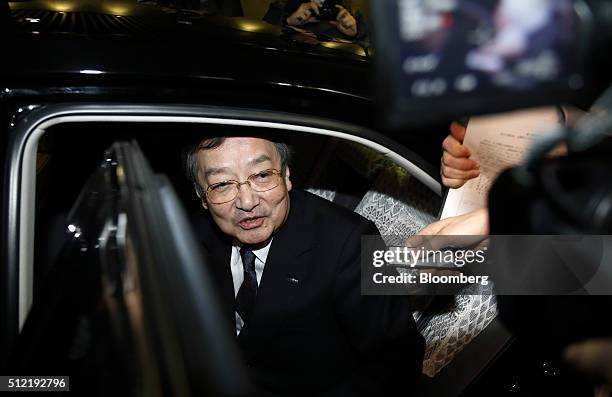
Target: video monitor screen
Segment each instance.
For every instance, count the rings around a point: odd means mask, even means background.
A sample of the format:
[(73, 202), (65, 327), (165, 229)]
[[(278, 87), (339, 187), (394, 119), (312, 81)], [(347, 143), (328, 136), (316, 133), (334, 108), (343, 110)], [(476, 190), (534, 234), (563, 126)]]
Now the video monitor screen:
[(576, 3), (570, 0), (397, 0), (375, 2), (377, 49), (380, 76), (386, 76), (385, 95), (391, 95), (391, 110), (409, 116), (430, 111), (460, 115), (521, 106), (537, 99), (531, 95), (536, 92), (548, 94), (539, 98), (539, 102), (556, 100), (555, 92), (571, 92), (584, 87), (584, 77), (581, 72), (581, 59), (584, 55), (584, 24), (576, 10)]

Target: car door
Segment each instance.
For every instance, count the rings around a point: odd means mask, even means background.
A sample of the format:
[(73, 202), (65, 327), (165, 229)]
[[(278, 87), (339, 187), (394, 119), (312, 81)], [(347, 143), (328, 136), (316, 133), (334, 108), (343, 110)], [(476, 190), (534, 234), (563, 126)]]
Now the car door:
[(52, 270), (46, 278), (27, 318), (8, 366), (10, 372), (25, 374), (41, 373), (71, 376), (70, 390), (105, 395), (116, 393), (135, 395), (246, 395), (249, 389), (232, 340), (232, 332), (224, 327), (212, 282), (205, 268), (206, 258), (193, 236), (190, 224), (168, 178), (154, 173), (136, 142), (117, 142), (106, 151), (99, 166), (86, 183), (68, 215), (66, 235)]

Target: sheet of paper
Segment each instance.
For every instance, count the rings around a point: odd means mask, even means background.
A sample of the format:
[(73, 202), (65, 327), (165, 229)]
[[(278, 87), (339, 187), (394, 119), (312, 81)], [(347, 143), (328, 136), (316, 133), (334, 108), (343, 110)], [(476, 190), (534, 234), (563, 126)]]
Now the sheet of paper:
[(460, 188), (449, 190), (440, 219), (463, 214), (486, 206), (487, 194), (495, 178), (504, 170), (521, 162), (528, 151), (536, 136), (549, 130), (560, 122), (559, 112), (556, 107), (546, 107), (470, 118), (464, 140), (464, 144), (470, 149), (473, 159), (480, 161), (480, 176), (469, 181)]

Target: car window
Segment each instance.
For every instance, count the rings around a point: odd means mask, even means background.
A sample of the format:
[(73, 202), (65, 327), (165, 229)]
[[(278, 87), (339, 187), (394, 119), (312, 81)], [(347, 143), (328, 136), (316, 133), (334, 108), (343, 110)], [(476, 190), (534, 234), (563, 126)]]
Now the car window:
[[(183, 176), (182, 164), (178, 158), (186, 142), (208, 135), (248, 135), (273, 131), (286, 137), (300, 148), (292, 173), (296, 187), (306, 187), (323, 196), (355, 210), (360, 196), (353, 195), (343, 202), (347, 195), (335, 186), (329, 189), (321, 182), (317, 185), (309, 184), (315, 174), (328, 166), (322, 155), (334, 159), (340, 155), (330, 152), (334, 139), (358, 143), (375, 152), (380, 160), (400, 165), (407, 170), (429, 195), (440, 195), (440, 184), (435, 178), (435, 168), (416, 153), (379, 133), (353, 124), (303, 115), (298, 117), (286, 113), (260, 112), (245, 110), (187, 106), (145, 106), (83, 105), (58, 105), (41, 107), (28, 114), (27, 122), (17, 124), (10, 162), (11, 176), (8, 185), (8, 195), (11, 206), (10, 227), (20, 232), (8, 235), (8, 268), (12, 275), (8, 294), (18, 305), (7, 305), (7, 321), (11, 338), (16, 337), (24, 322), (31, 307), (35, 290), (43, 286), (52, 263), (66, 238), (66, 215), (74, 202), (88, 175), (101, 162), (99, 154), (115, 140), (136, 140), (140, 143), (156, 172), (164, 172), (169, 176), (186, 208), (191, 213), (202, 212), (201, 202), (193, 192), (193, 187)], [(398, 202), (370, 194), (370, 198), (392, 204)], [(393, 210), (378, 218), (380, 223), (393, 214)], [(410, 188), (411, 194), (400, 194), (400, 201), (418, 191)], [(37, 157), (44, 166), (36, 172)], [(378, 190), (372, 183), (370, 193), (374, 193)], [(409, 230), (415, 231), (417, 226), (411, 223)], [(373, 212), (370, 219), (377, 217), (379, 213)]]
[[(78, 287), (81, 271), (71, 272), (72, 278), (57, 277), (65, 268), (85, 270), (90, 262), (75, 263), (65, 259), (67, 250), (79, 249), (79, 227), (69, 221), (74, 218), (73, 210), (82, 192), (92, 190), (86, 185), (92, 173), (109, 159), (102, 154), (115, 141), (134, 141), (145, 152), (154, 173), (166, 174), (190, 220), (204, 211), (191, 183), (183, 176), (182, 157), (185, 146), (198, 142), (205, 136), (233, 135), (248, 136), (273, 132), (293, 145), (296, 151), (291, 173), (295, 189), (302, 188), (354, 211), (373, 221), (383, 234), (404, 237), (415, 232), (435, 218), (439, 205), (439, 184), (425, 171), (420, 158), (408, 149), (375, 132), (353, 125), (311, 117), (269, 113), (265, 119), (260, 111), (255, 114), (233, 111), (234, 118), (219, 117), (220, 109), (178, 107), (174, 110), (164, 107), (156, 114), (149, 105), (139, 113), (133, 108), (127, 111), (121, 106), (103, 105), (91, 116), (93, 107), (51, 105), (40, 109), (41, 119), (34, 110), (29, 116), (31, 123), (20, 127), (17, 140), (24, 148), (22, 158), (11, 163), (21, 180), (10, 185), (19, 186), (19, 190), (9, 189), (9, 193), (19, 205), (15, 223), (23, 230), (17, 235), (13, 235), (14, 246), (19, 248), (11, 265), (16, 269), (17, 277), (11, 293), (19, 304), (9, 317), (17, 339), (19, 330), (36, 329), (27, 313), (45, 313), (62, 302), (71, 302), (78, 308), (79, 300), (63, 293), (47, 293), (63, 286)], [(82, 326), (73, 321), (65, 324), (74, 331)], [(67, 310), (65, 314), (75, 320), (79, 316), (70, 316), (75, 310)], [(108, 205), (108, 200), (96, 200), (101, 205)], [(69, 339), (73, 334), (60, 332)], [(214, 110), (214, 118), (207, 114)]]
[[(67, 229), (67, 216), (89, 176), (103, 160), (102, 152), (115, 141), (137, 141), (155, 171), (168, 176), (187, 212), (191, 214), (201, 213), (203, 209), (189, 181), (185, 178), (181, 158), (186, 147), (203, 136), (224, 133), (237, 133), (236, 127), (210, 126), (206, 127), (160, 123), (68, 123), (50, 128), (44, 135), (38, 148), (37, 161), (40, 166), (37, 173), (36, 221), (34, 279), (35, 294), (44, 281), (67, 238), (71, 235)], [(440, 205), (440, 198), (407, 171), (376, 151), (357, 143), (322, 135), (285, 133), (286, 139), (294, 149), (294, 157), (291, 166), (291, 175), (295, 188), (305, 189), (372, 218), (383, 233), (412, 234), (435, 217)], [(415, 221), (402, 229), (387, 216), (384, 211), (392, 211), (394, 203), (406, 206), (405, 217), (415, 217)], [(378, 214), (371, 204), (374, 194), (386, 195), (389, 208), (379, 207)], [(255, 128), (240, 129), (244, 134), (266, 132)]]

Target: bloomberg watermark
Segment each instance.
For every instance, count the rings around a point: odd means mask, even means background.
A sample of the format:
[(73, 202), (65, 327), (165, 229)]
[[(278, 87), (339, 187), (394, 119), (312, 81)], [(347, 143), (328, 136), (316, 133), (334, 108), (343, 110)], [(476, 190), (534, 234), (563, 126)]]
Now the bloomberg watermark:
[(514, 235), (510, 236), (414, 236), (406, 239), (404, 246), (386, 246), (385, 241), (398, 241), (397, 236), (363, 236), (362, 241), (362, 295), (395, 294), (418, 295), (445, 294), (454, 295), (464, 293), (468, 294), (529, 295), (606, 295), (612, 293), (612, 236), (593, 235), (577, 236), (523, 236)]

